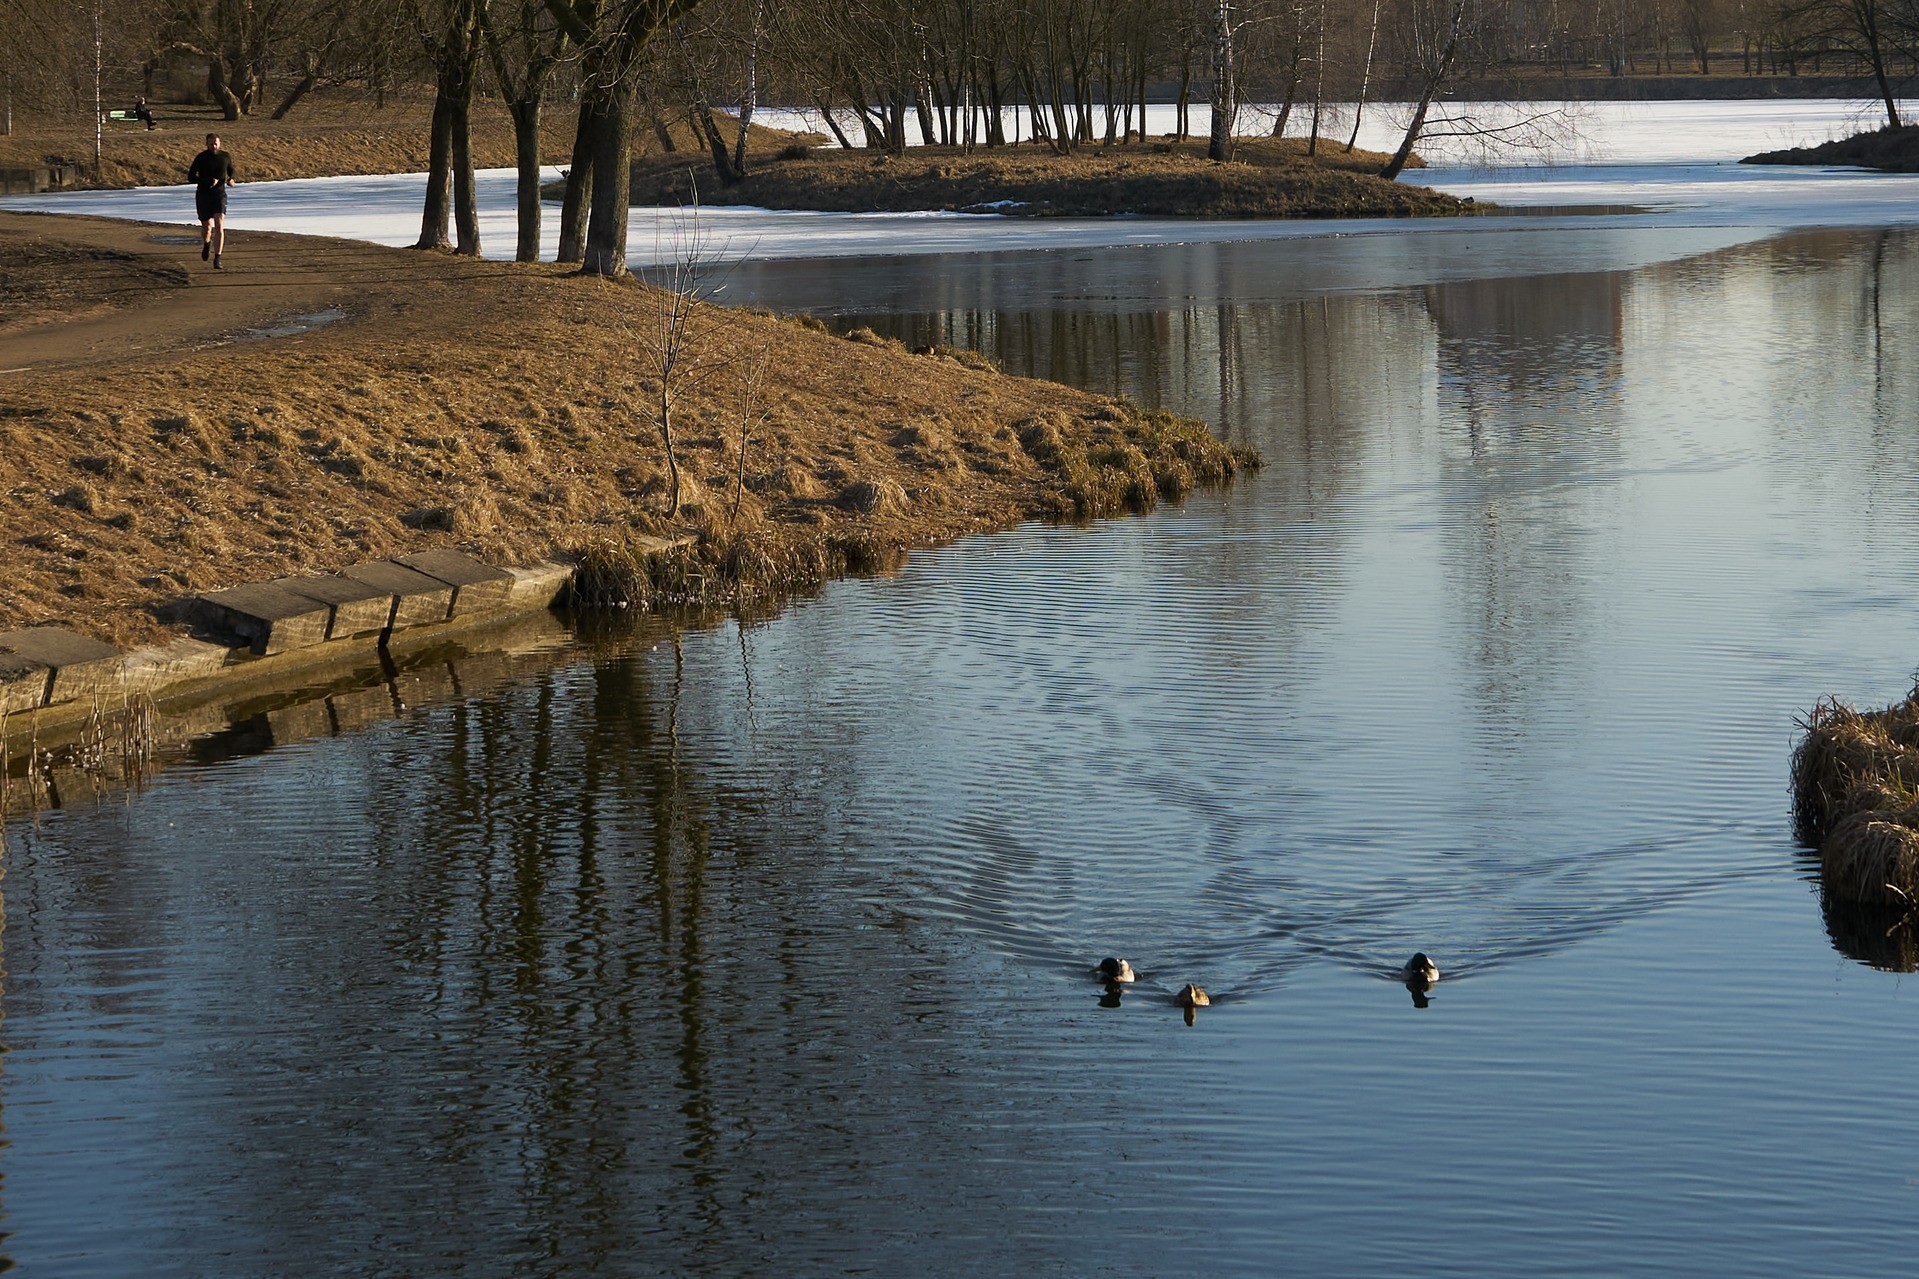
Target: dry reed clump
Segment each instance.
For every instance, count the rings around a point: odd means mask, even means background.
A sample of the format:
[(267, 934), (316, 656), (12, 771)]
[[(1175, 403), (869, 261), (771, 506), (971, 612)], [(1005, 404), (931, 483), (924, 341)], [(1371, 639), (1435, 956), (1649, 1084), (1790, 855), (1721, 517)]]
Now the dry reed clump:
[(848, 484), (842, 488), (836, 499), (836, 504), (847, 511), (864, 516), (881, 516), (898, 514), (907, 508), (909, 499), (903, 487), (888, 478), (875, 481), (859, 480)]
[(1863, 712), (1831, 699), (1820, 701), (1802, 723), (1805, 733), (1792, 756), (1791, 771), (1796, 829), (1803, 840), (1817, 845), (1846, 818), (1858, 812), (1902, 806), (1919, 790), (1919, 692), (1912, 698), (1880, 712)]
[(817, 500), (829, 496), (830, 490), (811, 469), (788, 461), (772, 472), (749, 478), (747, 486), (756, 492), (805, 500)]
[(1019, 442), (1028, 455), (1064, 480), (1047, 513), (1057, 518), (1092, 519), (1117, 514), (1151, 512), (1162, 497), (1179, 498), (1201, 483), (1220, 483), (1244, 470), (1256, 469), (1261, 462), (1256, 452), (1226, 444), (1210, 434), (1202, 424), (1161, 411), (1143, 412), (1123, 402), (1097, 413), (1094, 441), (1084, 446), (1070, 445), (1060, 423), (1049, 414), (1027, 419), (1017, 427)]
[(1902, 809), (1858, 812), (1841, 821), (1826, 838), (1821, 847), (1822, 878), (1827, 889), (1850, 901), (1873, 904), (1908, 906), (1919, 900), (1919, 806)]
[(932, 344), (913, 348), (913, 354), (949, 361), (971, 370), (997, 373), (1002, 371), (999, 363), (983, 353), (974, 349), (943, 344)]
[(1819, 846), (1825, 891), (1852, 902), (1909, 908), (1919, 903), (1919, 688), (1905, 701), (1878, 712), (1862, 712), (1831, 699), (1818, 703), (1804, 722), (1805, 734), (1793, 753), (1791, 768), (1796, 830), (1802, 840)]
[(738, 604), (818, 587), (833, 576), (889, 571), (903, 560), (904, 549), (881, 538), (858, 532), (844, 532), (818, 537), (779, 537), (765, 530), (711, 525), (702, 529), (691, 545), (662, 550), (656, 544), (627, 540), (605, 540), (581, 550), (568, 601), (575, 607), (649, 609), (672, 606)]

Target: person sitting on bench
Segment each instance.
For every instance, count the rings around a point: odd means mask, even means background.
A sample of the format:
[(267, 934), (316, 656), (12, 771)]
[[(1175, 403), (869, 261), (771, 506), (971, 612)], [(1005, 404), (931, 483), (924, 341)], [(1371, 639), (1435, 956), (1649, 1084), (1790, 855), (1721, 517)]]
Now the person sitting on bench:
[(134, 119), (144, 123), (149, 131), (156, 129), (156, 121), (143, 95), (137, 98), (131, 114)]

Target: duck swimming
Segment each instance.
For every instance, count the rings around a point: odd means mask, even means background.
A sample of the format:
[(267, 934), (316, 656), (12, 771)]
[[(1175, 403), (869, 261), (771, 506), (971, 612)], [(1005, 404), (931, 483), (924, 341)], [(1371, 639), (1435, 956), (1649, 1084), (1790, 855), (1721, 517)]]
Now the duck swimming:
[(1433, 961), (1423, 952), (1416, 952), (1406, 963), (1398, 974), (1407, 985), (1414, 985), (1430, 986), (1439, 980), (1440, 973)]
[(1175, 997), (1174, 1001), (1177, 1006), (1188, 1009), (1210, 1006), (1211, 1000), (1206, 991), (1194, 984), (1189, 983), (1182, 988)]
[(1111, 983), (1133, 983), (1138, 979), (1135, 971), (1128, 961), (1112, 957), (1102, 959), (1094, 971), (1104, 980)]

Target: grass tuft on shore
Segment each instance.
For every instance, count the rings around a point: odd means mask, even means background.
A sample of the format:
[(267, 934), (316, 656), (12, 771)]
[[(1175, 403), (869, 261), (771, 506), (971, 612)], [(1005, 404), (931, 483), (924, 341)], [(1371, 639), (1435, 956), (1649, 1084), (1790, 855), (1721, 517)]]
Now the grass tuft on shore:
[(1803, 721), (1804, 735), (1793, 753), (1791, 768), (1796, 829), (1801, 839), (1820, 849), (1824, 889), (1849, 902), (1909, 908), (1919, 904), (1919, 687), (1906, 700), (1879, 711), (1861, 711), (1834, 700), (1821, 701)]

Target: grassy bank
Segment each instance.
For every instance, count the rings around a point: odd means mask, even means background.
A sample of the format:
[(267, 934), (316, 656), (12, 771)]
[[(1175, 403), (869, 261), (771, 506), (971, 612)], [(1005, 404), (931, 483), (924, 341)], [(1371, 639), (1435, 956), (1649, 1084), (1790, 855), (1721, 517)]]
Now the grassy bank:
[[(267, 233), (236, 234), (218, 274), (157, 227), (0, 214), (0, 252), (55, 263), (112, 262), (98, 288), (39, 289), (32, 317), (0, 335), (0, 529), (8, 565), (0, 580), (0, 629), (49, 621), (124, 644), (161, 637), (185, 594), (442, 545), (521, 563), (559, 555), (593, 564), (595, 594), (643, 602), (777, 592), (843, 569), (884, 565), (905, 549), (1033, 517), (1089, 516), (1144, 508), (1252, 462), (1190, 423), (1044, 382), (1003, 376), (968, 352), (913, 352), (869, 334), (838, 338), (813, 322), (698, 306), (680, 367), (698, 374), (670, 382), (683, 491), (673, 511), (657, 418), (661, 381), (646, 335), (657, 331), (663, 294), (639, 285), (585, 280), (552, 265), (516, 266)], [(680, 559), (657, 563), (628, 553), (639, 535), (694, 535)], [(326, 309), (345, 318), (313, 331), (275, 338), (272, 318)]]
[(1792, 148), (1752, 155), (1740, 162), (1748, 164), (1824, 166), (1857, 166), (1889, 172), (1919, 172), (1919, 126), (1906, 126), (1899, 128), (1887, 127), (1808, 147)]
[(1034, 144), (965, 151), (942, 147), (913, 148), (898, 155), (833, 147), (789, 146), (753, 162), (742, 182), (723, 186), (709, 158), (690, 152), (649, 155), (635, 163), (632, 196), (634, 203), (684, 205), (697, 193), (703, 203), (821, 211), (971, 211), (1033, 216), (1104, 216), (1120, 214), (1213, 218), (1378, 217), (1452, 215), (1472, 208), (1454, 197), (1378, 178), (1385, 156), (1324, 143), (1318, 156), (1307, 156), (1302, 139), (1241, 139), (1233, 162), (1209, 161), (1199, 140), (1085, 148), (1063, 157)]

